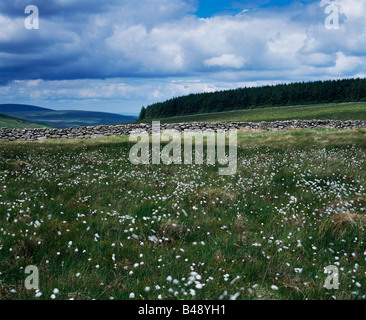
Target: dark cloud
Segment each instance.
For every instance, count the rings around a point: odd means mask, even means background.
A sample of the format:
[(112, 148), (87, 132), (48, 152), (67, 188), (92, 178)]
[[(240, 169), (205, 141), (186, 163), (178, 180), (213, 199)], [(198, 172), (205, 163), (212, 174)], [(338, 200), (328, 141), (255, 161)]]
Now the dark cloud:
[[(7, 88), (2, 91), (4, 97), (17, 80), (44, 80), (43, 85), (49, 81), (71, 81), (75, 85), (81, 85), (77, 80), (90, 81), (94, 79), (109, 80), (125, 78), (163, 81), (169, 77), (203, 79), (208, 83), (215, 83), (214, 88), (223, 88), (235, 86), (245, 81), (273, 81), (308, 80), (359, 75), (365, 74), (366, 45), (364, 40), (366, 36), (366, 4), (357, 0), (335, 0), (340, 9), (341, 23), (339, 30), (327, 30), (324, 25), (326, 0), (321, 3), (298, 2), (288, 6), (241, 12), (234, 16), (226, 15), (205, 19), (201, 19), (192, 14), (197, 6), (197, 1), (169, 0), (114, 0), (102, 1), (50, 0), (14, 1), (2, 0), (0, 6), (0, 85)], [(40, 12), (40, 30), (27, 30), (24, 26), (24, 7), (29, 4), (38, 5)], [(160, 92), (168, 89), (154, 87), (153, 92), (159, 92), (147, 101), (158, 99), (181, 93), (188, 93), (192, 90), (209, 90), (210, 86), (203, 84), (198, 85), (190, 83), (187, 90), (176, 85), (164, 94)], [(67, 88), (67, 97), (77, 92)], [(85, 82), (79, 89), (85, 92)], [(41, 94), (49, 96), (45, 88)]]
[(44, 0), (2, 0), (0, 4), (0, 11), (1, 13), (11, 17), (23, 17), (25, 7), (29, 5), (33, 5), (37, 6), (44, 17), (64, 17), (65, 19), (69, 19), (75, 16), (79, 17), (85, 15), (107, 12), (113, 6), (125, 1), (112, 0), (104, 1), (96, 0), (80, 1)]

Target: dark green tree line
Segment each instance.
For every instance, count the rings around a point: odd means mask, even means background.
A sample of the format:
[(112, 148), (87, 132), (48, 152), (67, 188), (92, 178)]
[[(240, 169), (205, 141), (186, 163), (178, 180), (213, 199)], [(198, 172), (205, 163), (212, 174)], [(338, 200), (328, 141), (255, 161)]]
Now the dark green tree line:
[(345, 79), (343, 80), (337, 80), (293, 83), (249, 88), (242, 88), (211, 93), (190, 94), (190, 95), (170, 99), (164, 102), (154, 104), (142, 109), (139, 120), (180, 116), (194, 114), (220, 112), (270, 107), (332, 103), (353, 102), (366, 101), (366, 79)]

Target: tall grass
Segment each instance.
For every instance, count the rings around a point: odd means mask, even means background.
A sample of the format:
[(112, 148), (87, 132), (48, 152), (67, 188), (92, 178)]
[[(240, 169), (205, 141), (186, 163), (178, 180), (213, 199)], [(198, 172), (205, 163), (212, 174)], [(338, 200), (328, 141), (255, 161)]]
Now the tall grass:
[[(366, 131), (296, 130), (288, 132), (240, 133), (239, 138), (239, 170), (236, 176), (218, 177), (218, 166), (151, 165), (132, 166), (128, 159), (130, 145), (125, 137), (77, 141), (61, 141), (0, 143), (0, 299), (128, 299), (134, 296), (141, 299), (366, 299), (365, 263), (366, 185)], [(40, 293), (24, 289), (24, 269), (29, 265), (38, 266), (40, 273)], [(338, 265), (340, 272), (340, 289), (331, 291), (323, 288), (326, 277), (323, 269), (329, 265)]]

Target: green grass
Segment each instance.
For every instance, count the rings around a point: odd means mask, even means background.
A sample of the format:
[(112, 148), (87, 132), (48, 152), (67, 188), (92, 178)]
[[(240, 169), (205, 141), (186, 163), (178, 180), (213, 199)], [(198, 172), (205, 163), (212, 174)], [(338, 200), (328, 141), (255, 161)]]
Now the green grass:
[[(303, 106), (256, 109), (217, 113), (213, 113), (176, 117), (159, 119), (162, 123), (205, 122), (257, 122), (266, 121), (270, 122), (275, 121), (294, 120), (292, 119), (303, 120), (366, 120), (366, 103), (346, 103), (342, 104), (331, 104), (323, 105)], [(151, 122), (151, 119), (150, 119), (142, 122)]]
[[(238, 172), (235, 176), (218, 176), (219, 166), (154, 165), (136, 166), (130, 164), (128, 157), (131, 146), (126, 137), (86, 140), (0, 143), (0, 299), (49, 299), (54, 289), (60, 289), (55, 299), (129, 299), (131, 292), (139, 299), (265, 299), (366, 299), (365, 263), (366, 223), (366, 130), (343, 131), (325, 130), (239, 133)], [(34, 265), (39, 268), (41, 297), (35, 298), (35, 292), (24, 289), (24, 267)], [(323, 288), (326, 277), (324, 267), (340, 263), (340, 290), (330, 291)]]
[(8, 128), (22, 129), (29, 128), (40, 128), (47, 127), (43, 125), (30, 122), (16, 118), (0, 114), (0, 129), (1, 127)]

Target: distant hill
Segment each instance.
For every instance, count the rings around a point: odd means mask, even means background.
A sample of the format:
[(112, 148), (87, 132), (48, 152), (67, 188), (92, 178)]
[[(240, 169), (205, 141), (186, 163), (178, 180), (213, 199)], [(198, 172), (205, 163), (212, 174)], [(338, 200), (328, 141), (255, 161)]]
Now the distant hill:
[(33, 123), (20, 119), (1, 114), (0, 115), (0, 128), (8, 128), (23, 129), (40, 128), (45, 127), (44, 125)]
[(47, 111), (52, 111), (52, 109), (51, 109), (40, 107), (30, 105), (18, 104), (0, 104), (0, 112), (3, 113), (24, 112), (28, 112)]
[(299, 105), (308, 105), (349, 102), (366, 102), (366, 79), (345, 79), (343, 80), (306, 82), (247, 88), (241, 88), (233, 90), (220, 91), (212, 93), (193, 94), (186, 96), (174, 98), (164, 102), (154, 104), (142, 109), (140, 115), (139, 120), (156, 119), (198, 114), (203, 114), (241, 110), (256, 109), (270, 107), (292, 106)]
[(12, 104), (0, 104), (0, 114), (4, 114), (13, 117), (28, 121), (33, 123), (37, 123), (56, 128), (63, 128), (83, 126), (104, 125), (109, 125), (132, 122), (136, 121), (138, 117), (130, 116), (126, 116), (112, 113), (69, 110), (55, 110), (28, 105)]

